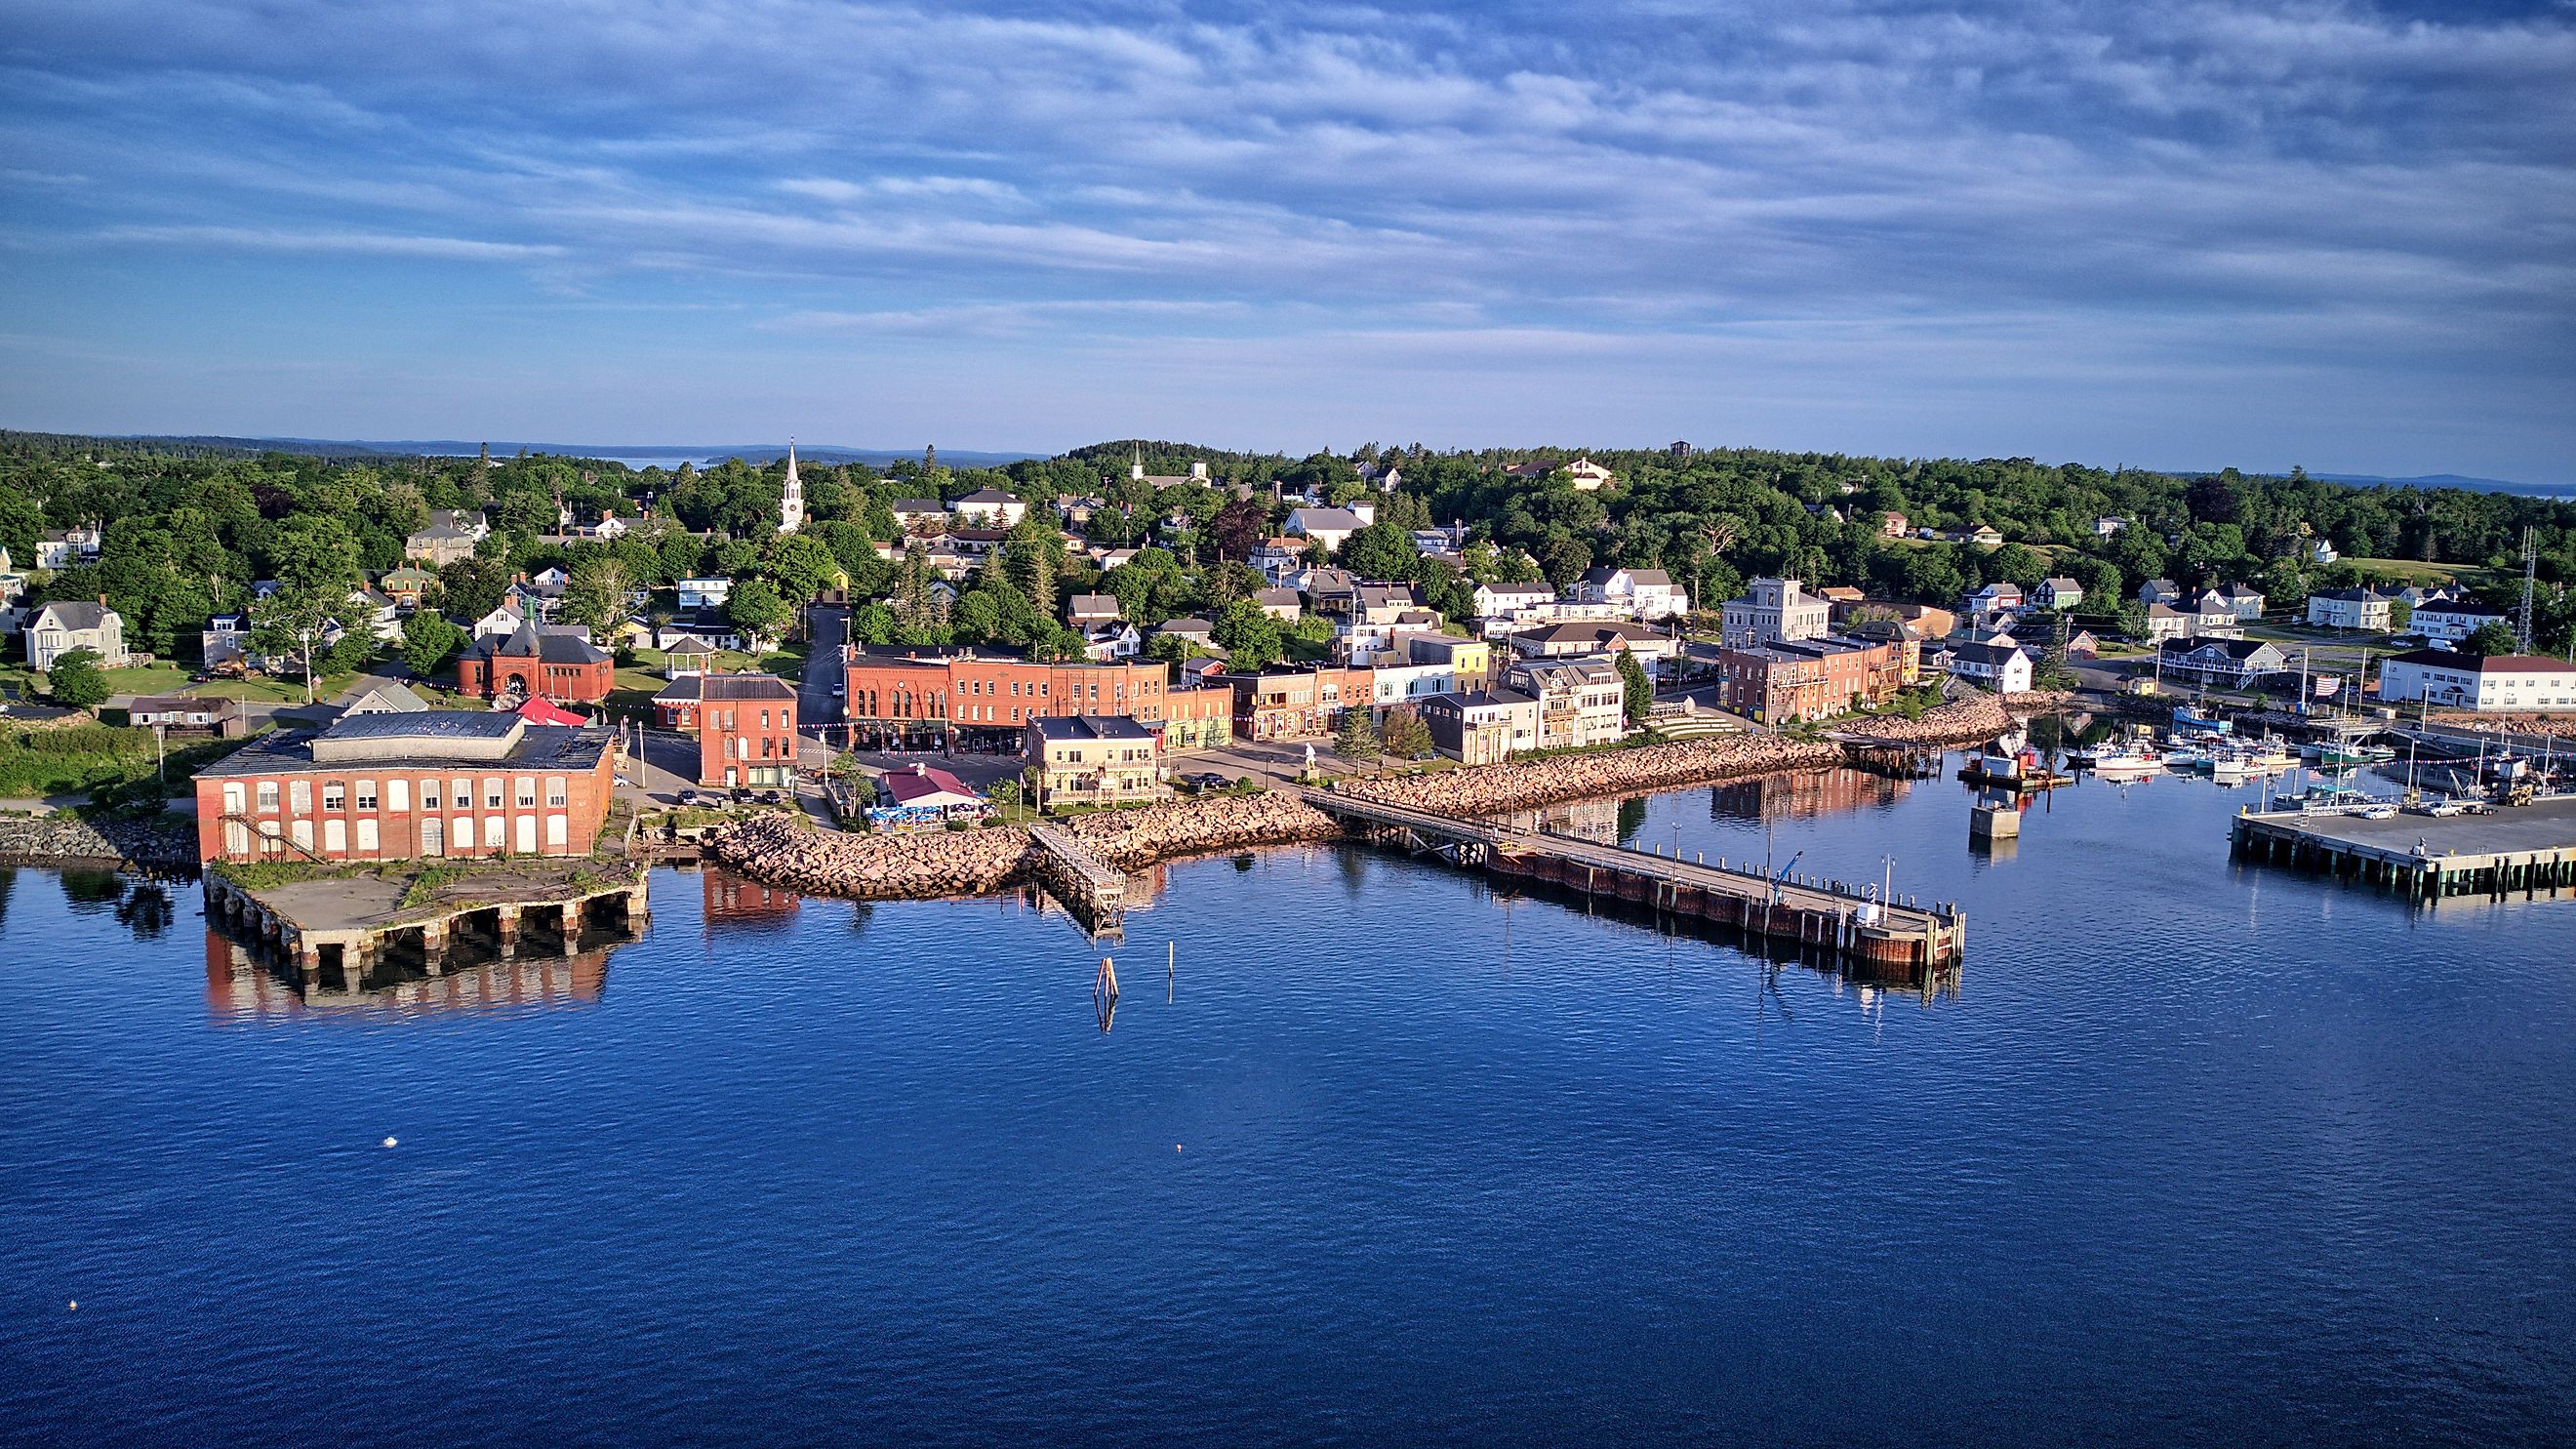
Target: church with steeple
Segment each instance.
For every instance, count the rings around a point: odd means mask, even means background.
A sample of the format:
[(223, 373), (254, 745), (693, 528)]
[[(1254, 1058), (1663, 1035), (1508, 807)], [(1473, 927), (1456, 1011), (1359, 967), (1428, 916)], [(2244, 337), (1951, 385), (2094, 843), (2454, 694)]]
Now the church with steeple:
[(796, 531), (803, 520), (805, 508), (794, 444), (791, 437), (788, 451), (778, 531), (784, 533)]

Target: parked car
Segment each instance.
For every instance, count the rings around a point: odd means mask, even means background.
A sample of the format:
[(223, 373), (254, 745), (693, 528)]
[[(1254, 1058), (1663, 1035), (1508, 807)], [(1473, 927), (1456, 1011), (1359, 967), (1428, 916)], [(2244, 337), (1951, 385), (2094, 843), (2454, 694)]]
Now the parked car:
[(1177, 777), (1177, 783), (1199, 792), (1228, 788), (1231, 782), (1225, 775), (1215, 772), (1192, 772)]
[(685, 807), (694, 807), (705, 803), (705, 798), (700, 791), (693, 788), (680, 790), (677, 798), (679, 804)]

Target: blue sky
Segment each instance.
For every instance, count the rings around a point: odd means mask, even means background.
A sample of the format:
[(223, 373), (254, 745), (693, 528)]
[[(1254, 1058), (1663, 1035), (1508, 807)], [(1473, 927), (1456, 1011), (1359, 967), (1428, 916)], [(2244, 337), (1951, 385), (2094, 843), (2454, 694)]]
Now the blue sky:
[(6, 425), (69, 430), (725, 442), (784, 435), (861, 445), (1044, 450), (1129, 434), (1302, 451), (1364, 442), (1762, 445), (1854, 451), (2576, 480), (2576, 5), (2256, 3), (1241, 5), (874, 5), (805, 0), (351, 4), (16, 0), (0, 18), (0, 364)]

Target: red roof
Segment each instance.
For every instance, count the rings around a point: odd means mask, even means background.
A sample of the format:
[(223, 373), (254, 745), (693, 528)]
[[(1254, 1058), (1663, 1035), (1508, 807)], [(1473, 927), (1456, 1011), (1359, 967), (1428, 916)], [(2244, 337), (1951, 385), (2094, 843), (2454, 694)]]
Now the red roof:
[[(901, 805), (922, 803), (943, 804), (976, 801), (980, 798), (955, 775), (945, 770), (917, 764), (910, 770), (887, 771), (882, 778), (885, 789)], [(958, 797), (951, 801), (929, 800), (938, 794)]]
[(578, 726), (590, 724), (588, 717), (565, 709), (540, 696), (531, 698), (515, 712), (531, 725)]

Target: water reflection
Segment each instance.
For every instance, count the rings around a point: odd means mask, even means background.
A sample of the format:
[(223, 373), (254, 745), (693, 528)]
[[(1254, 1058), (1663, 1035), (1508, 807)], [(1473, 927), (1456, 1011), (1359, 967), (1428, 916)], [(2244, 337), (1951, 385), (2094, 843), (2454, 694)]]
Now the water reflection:
[(1709, 791), (1709, 819), (1716, 821), (1769, 821), (1810, 818), (1856, 810), (1881, 808), (1907, 798), (1913, 782), (1849, 768), (1762, 777), (1714, 786)]
[[(167, 933), (178, 911), (166, 882), (124, 874), (112, 869), (92, 868), (53, 871), (68, 909), (76, 915), (111, 916), (139, 940), (153, 940)], [(0, 921), (5, 921), (8, 899), (15, 886), (16, 870), (0, 870)]]
[(601, 1001), (609, 956), (620, 941), (571, 954), (457, 960), (453, 951), (445, 967), (433, 967), (413, 953), (388, 952), (378, 960), (326, 968), (302, 979), (290, 962), (210, 928), (205, 931), (206, 999), (210, 1015), (219, 1020), (242, 1021), (314, 1016), (410, 1017), (586, 1006)]

